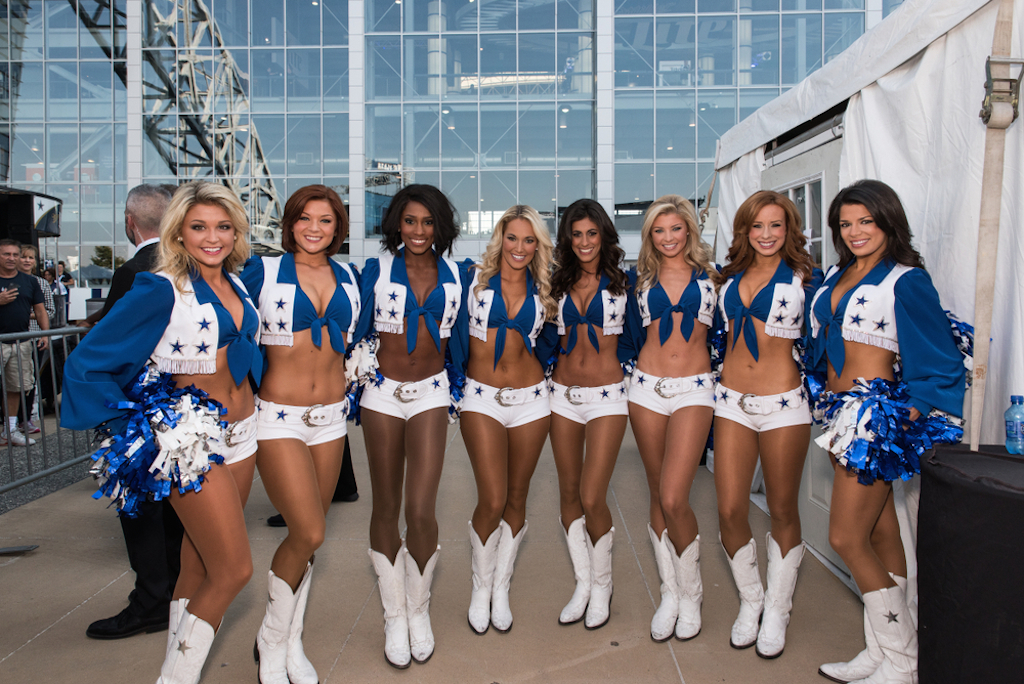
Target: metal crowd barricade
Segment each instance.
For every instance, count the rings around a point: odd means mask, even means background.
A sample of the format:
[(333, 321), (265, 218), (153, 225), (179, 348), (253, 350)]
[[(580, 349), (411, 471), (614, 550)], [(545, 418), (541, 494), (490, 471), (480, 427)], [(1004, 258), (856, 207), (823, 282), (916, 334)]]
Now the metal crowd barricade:
[[(18, 408), (20, 431), (25, 438), (26, 445), (15, 444), (9, 431), (10, 402), (5, 374), (0, 373), (2, 389), (3, 429), (0, 441), (0, 495), (87, 460), (91, 451), (91, 431), (74, 431), (60, 427), (60, 403), (64, 362), (86, 330), (75, 326), (40, 331), (0, 335), (0, 344), (14, 356), (8, 362), (17, 365), (18, 376), (23, 377), (22, 356), (9, 349), (10, 345), (31, 341), (34, 387), (17, 389), (19, 397)], [(33, 415), (33, 405), (39, 415), (33, 422), (40, 430), (36, 433), (30, 432), (29, 423)], [(43, 351), (38, 348), (38, 340), (49, 337), (49, 347)]]

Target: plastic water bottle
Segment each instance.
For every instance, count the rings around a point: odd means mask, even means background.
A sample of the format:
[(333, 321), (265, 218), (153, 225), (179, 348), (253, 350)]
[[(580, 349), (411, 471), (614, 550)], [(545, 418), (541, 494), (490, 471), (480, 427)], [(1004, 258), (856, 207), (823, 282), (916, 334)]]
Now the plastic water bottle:
[(1005, 445), (1008, 452), (1017, 455), (1024, 454), (1024, 396), (1020, 395), (1011, 395), (1011, 405), (1004, 414), (1006, 430), (1006, 440)]

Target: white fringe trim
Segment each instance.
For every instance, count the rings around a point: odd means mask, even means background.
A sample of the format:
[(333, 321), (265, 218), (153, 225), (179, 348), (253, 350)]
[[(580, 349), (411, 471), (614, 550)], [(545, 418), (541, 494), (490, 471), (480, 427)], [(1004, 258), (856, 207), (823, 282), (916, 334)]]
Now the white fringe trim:
[(603, 327), (603, 335), (607, 336), (612, 335), (621, 335), (624, 329), (622, 325), (615, 327)]
[(896, 353), (899, 351), (897, 341), (882, 337), (873, 335), (866, 333), (848, 330), (844, 328), (842, 332), (844, 340), (867, 344), (873, 346), (883, 348)]
[(451, 328), (439, 328), (439, 337), (443, 339), (451, 337)]
[(169, 359), (156, 356), (155, 360), (157, 368), (162, 372), (174, 374), (214, 374), (216, 371), (216, 358), (208, 359)]
[[(699, 322), (711, 328), (713, 324), (713, 317), (706, 313), (702, 312), (698, 314), (697, 319)], [(725, 330), (728, 331), (728, 328)]]
[(797, 339), (801, 337), (801, 333), (800, 330), (796, 329), (765, 325), (765, 330), (766, 334), (773, 337), (791, 339)]
[(487, 342), (487, 330), (480, 330), (470, 326), (470, 335), (484, 342)]
[(395, 334), (400, 334), (404, 332), (404, 323), (387, 323), (379, 321), (375, 321), (375, 329), (379, 332), (383, 332)]
[(289, 334), (274, 334), (264, 333), (261, 337), (261, 342), (266, 345), (277, 346), (293, 346), (293, 335)]

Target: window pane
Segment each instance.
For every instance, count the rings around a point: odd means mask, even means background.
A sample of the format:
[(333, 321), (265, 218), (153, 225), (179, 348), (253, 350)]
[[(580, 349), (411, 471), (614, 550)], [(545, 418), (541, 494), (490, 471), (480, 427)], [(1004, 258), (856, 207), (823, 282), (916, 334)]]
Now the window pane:
[(316, 115), (309, 116), (293, 115), (288, 117), (287, 145), (288, 153), (288, 166), (287, 173), (292, 174), (321, 174), (321, 152), (320, 117)]
[(705, 90), (699, 90), (698, 95), (698, 158), (707, 158), (714, 159), (717, 140), (736, 123), (736, 92), (728, 90), (723, 91)]
[(388, 31), (399, 31), (401, 18), (401, 0), (366, 0), (364, 6), (366, 26), (365, 31), (369, 33)]
[(777, 16), (756, 16), (739, 20), (739, 85), (774, 85), (779, 83), (779, 20)]
[(212, 4), (214, 17), (224, 45), (229, 46), (248, 46), (248, 40), (249, 0), (214, 0)]
[(324, 142), (324, 174), (347, 174), (349, 170), (349, 116), (346, 112), (342, 114), (325, 114), (323, 118)]
[(580, 95), (591, 97), (594, 91), (594, 62), (595, 56), (593, 35), (580, 33), (559, 33), (557, 36), (556, 71), (560, 71), (558, 91), (560, 95)]
[(284, 46), (284, 5), (283, 0), (252, 0), (252, 46)]
[(542, 30), (555, 28), (555, 3), (546, 1), (539, 2), (535, 1), (531, 2), (525, 1), (518, 2), (518, 24), (519, 30)]
[(405, 97), (409, 99), (429, 99), (432, 92), (435, 102), (439, 95), (440, 64), (437, 60), (442, 57), (438, 38), (415, 37), (414, 38), (405, 38), (404, 65)]
[[(78, 26), (79, 22), (73, 4), (59, 0), (46, 0), (45, 4), (46, 46), (46, 54), (48, 59), (74, 59), (78, 57), (77, 45), (78, 41)], [(110, 35), (108, 31), (107, 36), (108, 42)]]
[(656, 186), (655, 197), (661, 197), (668, 194), (677, 194), (693, 202), (695, 197), (696, 187), (696, 165), (692, 163), (657, 163), (656, 168)]
[[(520, 99), (551, 98), (555, 92), (555, 35), (551, 33), (527, 33), (518, 35), (518, 65), (519, 95)], [(560, 67), (557, 72), (562, 73)]]
[(78, 63), (74, 62), (48, 62), (47, 77), (47, 119), (52, 120), (78, 120), (78, 75), (77, 71)]
[(479, 86), (478, 70), (479, 52), (476, 36), (468, 36), (456, 34), (446, 34), (444, 39), (445, 43), (445, 74), (444, 97), (459, 99), (465, 98), (476, 99)]
[(114, 152), (113, 159), (115, 180), (123, 182), (127, 180), (127, 125), (119, 123), (114, 125)]
[(401, 38), (389, 36), (367, 37), (366, 62), (366, 83), (367, 89), (366, 96), (368, 100), (377, 99), (397, 99), (401, 93)]
[[(445, 171), (440, 174), (441, 178), (440, 187), (452, 203), (457, 208), (463, 234), (473, 236), (479, 235), (481, 228), (476, 219), (479, 213), (476, 208), (479, 203), (477, 174), (473, 171)], [(489, 236), (492, 226), (488, 226), (487, 231)]]
[(636, 14), (649, 14), (653, 13), (654, 4), (653, 0), (615, 0), (615, 15)]
[(735, 63), (736, 51), (735, 20), (729, 17), (700, 17), (698, 25), (699, 42), (698, 47), (698, 61), (699, 85), (705, 86), (735, 85)]
[(440, 143), (439, 116), (439, 109), (437, 105), (406, 106), (403, 120), (406, 138), (405, 143), (405, 165), (418, 169), (438, 167), (440, 155), (439, 148)]
[[(113, 3), (103, 0), (79, 0), (79, 15), (89, 18), (88, 21), (79, 19), (75, 14), (71, 3), (66, 3), (64, 9), (70, 9), (72, 18), (68, 27), (69, 32), (77, 27), (79, 35), (79, 58), (109, 60), (110, 56), (104, 49), (110, 51), (114, 39), (110, 24), (111, 18), (110, 7)], [(126, 21), (126, 17), (120, 21)], [(124, 10), (123, 6), (119, 9)]]
[(786, 84), (796, 84), (821, 66), (822, 42), (821, 15), (782, 15), (782, 82)]
[(13, 183), (19, 183), (23, 181), (34, 182), (44, 182), (45, 166), (45, 153), (46, 141), (43, 133), (44, 127), (40, 124), (31, 125), (23, 124), (12, 125), (12, 141), (10, 167), (10, 177)]
[(819, 10), (821, 9), (821, 0), (781, 0), (781, 9), (784, 11), (796, 11)]
[(829, 10), (864, 10), (864, 0), (825, 0), (824, 9)]
[(514, 103), (499, 104), (480, 106), (480, 165), (490, 167), (506, 166), (515, 168), (517, 161), (517, 146), (516, 107)]
[(46, 179), (51, 182), (60, 181), (80, 182), (83, 178), (82, 171), (79, 166), (79, 150), (78, 127), (74, 125), (47, 125), (46, 130)]
[(250, 83), (250, 105), (253, 112), (267, 112), (274, 111), (279, 112), (284, 110), (285, 80), (285, 55), (284, 50), (255, 50), (251, 51), (252, 67)]
[(343, 109), (347, 107), (349, 91), (349, 58), (348, 49), (323, 49), (323, 87), (324, 111)]
[(177, 99), (176, 66), (174, 52), (167, 50), (143, 50), (143, 99), (148, 102), (146, 107), (147, 111), (151, 111), (155, 108), (159, 111), (175, 111)]
[(44, 95), (44, 71), (42, 62), (11, 62), (11, 75), (14, 86), (11, 90), (13, 102), (13, 121), (21, 121), (41, 120), (45, 117), (43, 111)]
[(568, 171), (560, 169), (557, 175), (558, 206), (563, 209), (578, 199), (595, 197), (594, 180), (594, 171)]
[(478, 138), (477, 115), (477, 109), (475, 105), (446, 105), (447, 113), (442, 110), (441, 121), (441, 167), (475, 167), (477, 163)]
[[(113, 199), (113, 188), (109, 185), (98, 185), (82, 189), (81, 197), (81, 239), (83, 243), (93, 243), (92, 248), (97, 243), (105, 246), (112, 245), (113, 241), (114, 212)], [(90, 248), (83, 244), (87, 252)]]
[(287, 70), (288, 110), (292, 112), (300, 111), (307, 112), (318, 112), (321, 106), (320, 101), (321, 78), (320, 69), (320, 49), (315, 49), (287, 50)]
[(594, 26), (594, 12), (592, 0), (557, 0), (557, 24), (559, 29), (577, 29), (592, 30)]
[(615, 128), (615, 162), (639, 159), (651, 159), (653, 152), (653, 104), (653, 91), (618, 91), (615, 97), (616, 108), (615, 115), (617, 124)]
[(696, 140), (695, 94), (693, 90), (677, 91), (668, 91), (662, 90), (657, 92), (656, 101), (657, 106), (656, 117), (656, 139), (655, 156), (659, 159), (695, 159)]
[(691, 14), (695, 12), (695, 0), (657, 0), (657, 11), (659, 14), (678, 13), (686, 13)]
[(848, 47), (864, 33), (864, 16), (862, 12), (855, 14), (824, 14), (824, 64), (828, 62)]
[[(253, 115), (251, 133), (259, 136), (264, 162), (268, 172), (275, 176), (284, 176), (286, 167), (285, 146), (286, 135), (284, 115)], [(254, 159), (253, 168), (258, 168), (258, 161)]]
[(643, 211), (648, 203), (654, 199), (654, 165), (650, 163), (632, 164), (618, 163), (615, 168), (615, 201), (616, 209), (615, 224), (619, 233), (640, 232), (643, 218)]
[(519, 138), (520, 166), (548, 166), (553, 168), (555, 164), (555, 151), (556, 109), (554, 103), (522, 103), (520, 107), (519, 130)]
[(698, 0), (698, 12), (702, 13), (711, 12), (731, 12), (736, 11), (736, 0)]
[(319, 3), (294, 1), (286, 3), (287, 44), (291, 46), (314, 46), (320, 44), (320, 10)]
[(381, 106), (368, 106), (366, 116), (366, 157), (371, 169), (375, 163), (401, 164), (401, 108), (397, 105), (383, 105)]
[(320, 0), (323, 10), (322, 20), (323, 24), (323, 45), (348, 45), (348, 0)]
[(518, 203), (530, 205), (543, 215), (554, 216), (557, 201), (556, 192), (556, 183), (555, 170), (538, 170), (536, 171), (519, 171), (519, 182)]
[(81, 130), (81, 145), (78, 180), (82, 182), (97, 181), (113, 181), (115, 166), (112, 154), (113, 149), (112, 128), (108, 123), (104, 125), (82, 125)]
[(658, 39), (657, 48), (658, 86), (681, 86), (694, 87), (695, 33), (695, 20), (691, 16), (683, 18), (657, 18), (657, 33)]
[(481, 186), (480, 211), (492, 211), (502, 213), (508, 208), (516, 204), (517, 194), (516, 173), (512, 171), (481, 171)]
[(214, 77), (213, 54), (210, 50), (197, 50), (191, 56), (179, 52), (180, 59), (178, 67), (180, 76), (178, 85), (179, 91), (178, 107), (181, 112), (204, 112), (206, 107), (205, 95), (213, 86)]
[(760, 107), (769, 102), (779, 95), (779, 89), (743, 89), (739, 90), (740, 106), (739, 120), (743, 120), (752, 114)]
[(593, 166), (594, 143), (593, 136), (593, 104), (589, 102), (563, 102), (559, 104), (557, 113), (558, 123), (557, 138), (558, 142), (557, 153), (557, 163), (559, 167)]
[(653, 86), (654, 59), (653, 48), (653, 18), (641, 19), (617, 19), (615, 23), (615, 87)]
[(517, 79), (516, 72), (516, 51), (515, 36), (506, 34), (482, 34), (480, 38), (479, 65), (481, 78), (480, 97), (489, 99), (504, 98), (515, 95)]
[(39, 2), (32, 3), (20, 3), (20, 16), (16, 21), (21, 24), (21, 29), (15, 28), (15, 32), (20, 30), (22, 34), (21, 38), (20, 55), (22, 59), (43, 59), (44, 33), (43, 7)]
[(779, 0), (739, 0), (739, 12), (756, 11), (778, 12), (779, 8)]
[(143, 164), (145, 177), (164, 177), (173, 176), (176, 159), (174, 152), (174, 142), (176, 135), (176, 116), (152, 116), (144, 115), (143, 120), (144, 133), (143, 140)]

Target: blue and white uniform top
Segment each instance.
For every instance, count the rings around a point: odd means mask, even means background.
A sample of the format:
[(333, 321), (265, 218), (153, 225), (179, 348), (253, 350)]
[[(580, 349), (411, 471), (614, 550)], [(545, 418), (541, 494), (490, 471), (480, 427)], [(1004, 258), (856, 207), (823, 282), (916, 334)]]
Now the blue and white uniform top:
[(609, 277), (602, 273), (597, 292), (591, 300), (584, 315), (579, 312), (574, 301), (568, 292), (562, 295), (558, 304), (558, 311), (556, 323), (558, 336), (565, 335), (568, 330), (568, 341), (564, 352), (567, 356), (574, 350), (577, 340), (577, 326), (586, 323), (588, 331), (588, 338), (594, 349), (600, 351), (595, 325), (601, 326), (604, 336), (620, 335), (624, 332), (627, 300), (627, 294), (616, 295), (608, 291)]
[(120, 417), (126, 411), (116, 405), (127, 401), (124, 389), (130, 386), (149, 361), (160, 371), (173, 374), (214, 374), (218, 351), (224, 348), (234, 383), (241, 384), (250, 374), (258, 386), (262, 373), (262, 357), (258, 349), (259, 335), (258, 313), (239, 277), (229, 273), (229, 281), (243, 303), (242, 326), (237, 328), (231, 315), (207, 283), (200, 278), (185, 281), (184, 291), (179, 291), (169, 273), (138, 273), (131, 289), (78, 345), (65, 364), (62, 425), (75, 429), (88, 429)]
[(441, 339), (450, 337), (462, 303), (462, 287), (458, 266), (453, 260), (443, 257), (438, 258), (438, 282), (421, 307), (411, 290), (405, 264), (403, 248), (397, 257), (389, 253), (366, 261), (360, 281), (362, 299), (360, 316), (353, 340), (357, 341), (366, 337), (371, 330), (397, 334), (406, 333), (407, 351), (411, 354), (417, 343), (419, 317), (423, 317), (426, 327), (437, 349), (441, 349)]
[(696, 321), (709, 327), (713, 325), (717, 296), (714, 284), (709, 278), (707, 272), (699, 272), (695, 269), (691, 274), (691, 278), (677, 302), (671, 301), (660, 282), (647, 289), (637, 292), (636, 297), (641, 326), (645, 329), (655, 320), (659, 320), (659, 341), (662, 346), (671, 337), (674, 313), (683, 313), (679, 329), (685, 340), (689, 341)]
[(528, 269), (526, 273), (527, 283), (527, 296), (515, 317), (510, 320), (501, 291), (501, 276), (500, 272), (490, 278), (486, 289), (477, 294), (477, 286), (479, 282), (479, 269), (475, 269), (467, 295), (468, 325), (471, 336), (486, 342), (489, 329), (495, 329), (495, 368), (503, 353), (507, 331), (511, 330), (519, 333), (528, 351), (533, 352), (534, 347), (544, 325), (544, 310), (532, 275)]
[(832, 290), (845, 270), (833, 265), (813, 298), (811, 306), (812, 315), (809, 348), (812, 370), (826, 372), (826, 358), (838, 375), (842, 375), (845, 359), (844, 339), (886, 349), (898, 354), (902, 368), (902, 381), (906, 383), (913, 405), (925, 416), (934, 408), (958, 417), (962, 415), (965, 373), (961, 354), (956, 345), (950, 325), (927, 271), (884, 259), (841, 297), (834, 312), (831, 308)]
[(822, 275), (820, 269), (815, 269), (811, 282), (805, 286), (800, 275), (795, 273), (785, 261), (781, 259), (773, 277), (755, 296), (749, 307), (744, 305), (738, 288), (745, 271), (730, 277), (719, 291), (719, 304), (726, 334), (730, 328), (730, 321), (736, 321), (733, 343), (734, 348), (741, 335), (754, 360), (758, 361), (758, 348), (753, 319), (757, 318), (765, 323), (765, 333), (771, 337), (797, 339), (801, 337), (805, 314), (806, 295), (812, 295), (821, 281)]
[(277, 257), (252, 257), (247, 261), (241, 277), (259, 310), (261, 327), (261, 344), (275, 346), (292, 346), (294, 333), (310, 329), (312, 342), (318, 347), (322, 346), (323, 328), (327, 329), (331, 346), (336, 352), (344, 354), (346, 345), (342, 333), (347, 333), (350, 340), (356, 328), (361, 306), (357, 273), (350, 264), (329, 260), (337, 285), (323, 316), (319, 316), (311, 301), (299, 286), (293, 254), (287, 253)]

